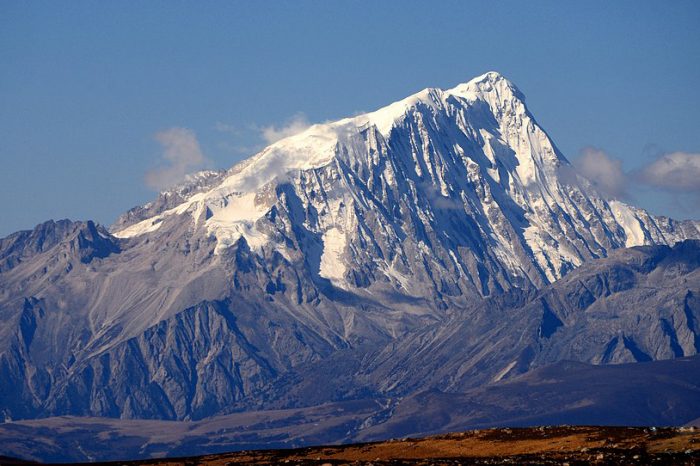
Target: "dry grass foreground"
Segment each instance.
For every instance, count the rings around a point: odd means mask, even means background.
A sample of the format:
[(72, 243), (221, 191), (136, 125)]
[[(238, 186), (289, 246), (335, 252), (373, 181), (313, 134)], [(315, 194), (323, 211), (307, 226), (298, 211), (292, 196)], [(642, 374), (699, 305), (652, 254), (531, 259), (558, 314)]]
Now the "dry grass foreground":
[(479, 464), (548, 465), (619, 464), (700, 465), (700, 429), (692, 427), (676, 428), (588, 427), (562, 426), (531, 428), (498, 428), (435, 436), (418, 439), (397, 439), (382, 442), (285, 450), (247, 451), (189, 458), (100, 463), (104, 465), (237, 465), (241, 464), (260, 465), (465, 465)]

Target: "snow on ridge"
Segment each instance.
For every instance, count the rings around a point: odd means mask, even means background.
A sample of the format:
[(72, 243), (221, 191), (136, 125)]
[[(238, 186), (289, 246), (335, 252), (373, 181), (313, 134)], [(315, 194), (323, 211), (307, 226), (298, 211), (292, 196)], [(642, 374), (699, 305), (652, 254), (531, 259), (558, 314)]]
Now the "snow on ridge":
[[(378, 110), (333, 122), (313, 125), (302, 132), (275, 142), (257, 154), (231, 168), (216, 185), (190, 196), (181, 205), (117, 232), (115, 236), (128, 237), (150, 233), (159, 229), (167, 217), (186, 213), (192, 216), (196, 225), (217, 238), (216, 254), (243, 238), (257, 251), (270, 242), (267, 234), (256, 227), (275, 201), (273, 196), (263, 194), (286, 176), (296, 184), (299, 173), (339, 164), (329, 172), (342, 172), (345, 155), (361, 164), (368, 163), (368, 156), (403, 157), (408, 165), (415, 162), (416, 175), (432, 181), (442, 196), (457, 194), (469, 184), (479, 187), (469, 197), (485, 216), (483, 231), (490, 231), (489, 247), (497, 262), (513, 276), (523, 280), (539, 280), (530, 267), (535, 264), (547, 282), (553, 282), (588, 258), (588, 249), (600, 255), (611, 248), (672, 241), (687, 235), (673, 224), (666, 224), (642, 210), (614, 201), (609, 203), (593, 194), (585, 185), (567, 192), (566, 180), (559, 177), (559, 167), (568, 163), (529, 113), (519, 90), (499, 73), (490, 72), (447, 90), (428, 88)], [(335, 217), (341, 209), (331, 201), (344, 193), (334, 192), (319, 201), (318, 212), (329, 210), (331, 214), (314, 226), (323, 241), (318, 273), (338, 286), (344, 286), (349, 259), (345, 256), (356, 234), (350, 218)], [(381, 142), (362, 134), (370, 126), (386, 139), (407, 116), (416, 119), (408, 143), (413, 146), (405, 153), (384, 153)], [(465, 165), (469, 180), (450, 180), (445, 171), (444, 161)], [(378, 266), (388, 276), (408, 290), (407, 278), (388, 264)], [(421, 110), (432, 109), (438, 125), (455, 118), (437, 131), (426, 122), (431, 117)], [(395, 171), (388, 166), (381, 174), (388, 185), (395, 185)], [(419, 211), (415, 214), (426, 224), (432, 222), (431, 211)], [(456, 269), (466, 275), (458, 257), (450, 250)], [(523, 211), (516, 215), (507, 204), (511, 201)], [(464, 135), (476, 145), (459, 145)], [(303, 185), (297, 184), (298, 194), (303, 198)], [(344, 191), (342, 180), (334, 187)], [(349, 186), (348, 199), (356, 195)], [(440, 148), (442, 142), (453, 149)], [(492, 189), (500, 195), (494, 199)]]
[[(526, 111), (520, 100), (522, 96), (517, 89), (499, 73), (490, 72), (447, 90), (427, 88), (408, 97), (374, 111), (328, 123), (312, 125), (302, 132), (275, 142), (257, 154), (231, 168), (219, 183), (207, 191), (191, 196), (179, 206), (117, 232), (116, 236), (129, 237), (153, 232), (159, 229), (166, 217), (187, 212), (198, 222), (205, 208), (211, 212), (206, 222), (207, 232), (217, 238), (217, 252), (233, 244), (240, 236), (245, 236), (252, 248), (260, 247), (266, 243), (267, 237), (255, 229), (255, 222), (269, 210), (256, 202), (254, 194), (274, 180), (282, 178), (295, 171), (320, 168), (333, 162), (340, 147), (352, 151), (354, 147), (364, 148), (364, 144), (353, 144), (361, 140), (360, 133), (369, 126), (374, 126), (381, 135), (388, 139), (393, 128), (418, 106), (427, 106), (437, 113), (454, 104), (447, 100), (457, 96), (460, 107), (466, 108), (476, 101), (485, 101), (495, 114), (500, 114), (505, 105), (518, 106), (519, 114), (523, 115)], [(519, 179), (525, 185), (536, 181), (539, 167), (532, 159), (532, 152), (540, 152), (547, 141), (534, 141), (526, 134), (518, 134), (515, 141), (502, 141), (509, 145), (514, 144), (517, 152), (525, 154), (525, 160), (521, 160), (515, 168)], [(331, 227), (324, 234), (323, 276), (338, 282), (344, 272), (338, 265), (340, 238)], [(527, 132), (527, 126), (518, 130)], [(538, 138), (546, 138), (543, 132)]]
[(389, 137), (392, 128), (413, 108), (421, 104), (435, 108), (444, 99), (444, 91), (437, 88), (427, 88), (408, 97), (369, 113), (362, 114), (355, 117), (342, 120), (337, 123), (351, 122), (358, 127), (375, 126), (379, 132), (386, 138)]
[(161, 226), (163, 217), (161, 215), (153, 217), (134, 224), (116, 232), (112, 233), (112, 235), (118, 238), (128, 238), (138, 236), (158, 230)]
[[(205, 193), (203, 197), (196, 194), (187, 198), (182, 205), (159, 214), (116, 232), (115, 236), (125, 238), (152, 232), (158, 229), (163, 219), (171, 215), (189, 211), (200, 212), (202, 207), (196, 203), (205, 203), (212, 198), (216, 204), (218, 199), (247, 192), (255, 192), (268, 183), (293, 171), (320, 168), (332, 162), (336, 154), (336, 148), (346, 143), (368, 126), (375, 126), (384, 137), (388, 137), (392, 129), (413, 108), (421, 104), (435, 108), (445, 105), (445, 100), (450, 94), (475, 99), (488, 94), (483, 83), (507, 82), (507, 86), (514, 87), (497, 72), (490, 72), (447, 91), (436, 88), (427, 88), (408, 97), (374, 111), (328, 123), (312, 125), (301, 133), (279, 140), (252, 157), (236, 165), (225, 174), (221, 182)], [(174, 192), (219, 176), (219, 172), (203, 171), (189, 176), (184, 182), (170, 190)], [(210, 222), (221, 226), (227, 217), (223, 216), (221, 221), (215, 220)]]

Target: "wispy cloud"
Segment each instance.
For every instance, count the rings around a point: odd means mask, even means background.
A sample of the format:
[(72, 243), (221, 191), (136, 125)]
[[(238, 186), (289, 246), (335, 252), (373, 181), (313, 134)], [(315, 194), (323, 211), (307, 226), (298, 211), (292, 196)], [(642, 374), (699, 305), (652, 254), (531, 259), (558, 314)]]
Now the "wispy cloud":
[(264, 147), (287, 137), (293, 136), (307, 129), (311, 124), (303, 113), (300, 112), (293, 115), (289, 118), (280, 126), (274, 125), (267, 125), (263, 126), (255, 124), (242, 125), (238, 125), (217, 121), (214, 127), (218, 132), (226, 134), (230, 140), (218, 142), (218, 147), (223, 150), (239, 155), (251, 155), (263, 149)]
[(160, 143), (163, 149), (159, 166), (147, 172), (145, 178), (146, 184), (153, 189), (160, 190), (173, 186), (184, 179), (187, 174), (211, 164), (203, 154), (196, 136), (192, 130), (186, 128), (174, 127), (155, 134), (154, 138)]
[(307, 129), (310, 125), (306, 117), (303, 113), (297, 113), (290, 118), (283, 126), (279, 127), (273, 126), (265, 126), (260, 128), (260, 134), (262, 138), (267, 144), (271, 144), (277, 141), (300, 133)]
[[(682, 152), (663, 153), (659, 152), (650, 158), (646, 164), (635, 170), (625, 172), (622, 161), (602, 150), (590, 147), (582, 150), (580, 156), (573, 160), (575, 173), (588, 179), (604, 196), (626, 200), (631, 200), (630, 192), (640, 189), (658, 193), (657, 202), (671, 203), (667, 206), (677, 212), (683, 212), (689, 215), (697, 215), (697, 206), (700, 199), (700, 153)], [(564, 169), (561, 176), (570, 176), (574, 174)]]
[(582, 150), (580, 156), (574, 160), (574, 165), (580, 174), (589, 180), (601, 193), (614, 198), (624, 198), (628, 197), (629, 178), (622, 168), (622, 161), (611, 156), (599, 149), (592, 147), (587, 147)]
[(241, 136), (244, 132), (244, 128), (239, 127), (235, 125), (223, 122), (217, 121), (214, 126), (215, 129), (220, 132), (225, 133), (231, 134), (235, 136)]
[(676, 193), (700, 193), (700, 153), (676, 152), (663, 155), (633, 174), (634, 178), (639, 182), (648, 186), (657, 188)]

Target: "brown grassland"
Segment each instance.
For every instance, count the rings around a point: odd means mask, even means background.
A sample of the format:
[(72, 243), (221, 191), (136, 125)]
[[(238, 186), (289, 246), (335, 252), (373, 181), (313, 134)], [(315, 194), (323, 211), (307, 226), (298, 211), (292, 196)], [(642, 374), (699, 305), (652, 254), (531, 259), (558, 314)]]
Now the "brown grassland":
[(677, 428), (585, 427), (562, 426), (531, 428), (498, 428), (419, 438), (394, 439), (389, 441), (338, 446), (328, 446), (283, 450), (246, 451), (177, 459), (159, 459), (106, 463), (102, 465), (204, 465), (208, 466), (249, 464), (254, 465), (448, 465), (496, 464), (539, 465), (557, 464), (561, 465), (606, 464), (634, 465), (639, 464), (700, 465), (700, 429), (691, 427)]

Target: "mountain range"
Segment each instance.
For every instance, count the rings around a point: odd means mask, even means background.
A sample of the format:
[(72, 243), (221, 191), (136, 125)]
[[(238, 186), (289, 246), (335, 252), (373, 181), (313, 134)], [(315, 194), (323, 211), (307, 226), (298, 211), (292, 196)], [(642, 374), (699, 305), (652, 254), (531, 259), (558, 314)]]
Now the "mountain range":
[[(699, 387), (683, 368), (696, 367), (700, 343), (700, 221), (675, 221), (606, 197), (577, 172), (531, 115), (521, 91), (499, 73), (491, 72), (448, 90), (430, 88), (376, 111), (314, 126), (269, 146), (231, 169), (196, 173), (148, 204), (129, 210), (108, 229), (92, 222), (50, 221), (0, 240), (0, 403), (5, 435), (16, 426), (25, 436), (59, 416), (112, 418), (104, 423), (219, 420), (287, 410), (324, 411), (326, 421), (335, 415), (327, 406), (343, 405), (354, 423), (331, 441), (382, 437), (405, 432), (406, 406), (414, 406), (413, 417), (431, 410), (406, 400), (437, 399), (435, 406), (464, 406), (498, 392), (500, 408), (452, 422), (449, 416), (432, 414), (424, 433), (450, 428), (515, 422), (514, 411), (521, 410), (520, 419), (616, 423), (634, 419), (607, 407), (624, 393), (641, 395), (624, 402), (642, 411), (636, 420), (682, 423), (700, 417)], [(569, 388), (577, 377), (591, 384), (602, 373), (612, 374), (599, 399), (550, 396), (553, 404), (528, 416), (528, 402), (501, 388), (517, 383), (536, 394), (550, 378)], [(651, 376), (657, 366), (673, 375), (655, 381), (676, 411), (650, 406), (648, 393), (624, 382)], [(298, 425), (282, 416), (283, 436), (298, 437)], [(156, 454), (142, 445), (133, 455)], [(568, 416), (577, 408), (596, 415)], [(605, 366), (623, 364), (617, 372)]]

